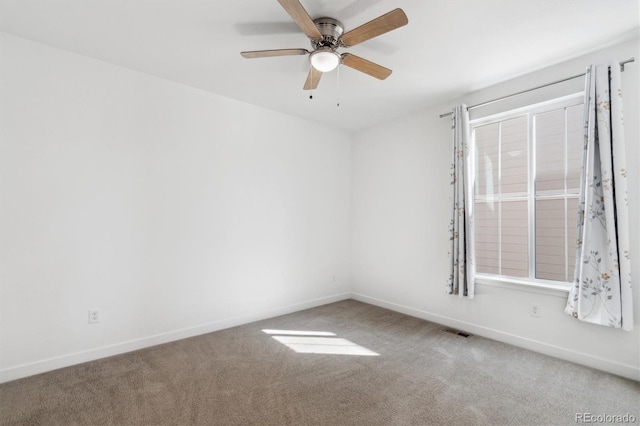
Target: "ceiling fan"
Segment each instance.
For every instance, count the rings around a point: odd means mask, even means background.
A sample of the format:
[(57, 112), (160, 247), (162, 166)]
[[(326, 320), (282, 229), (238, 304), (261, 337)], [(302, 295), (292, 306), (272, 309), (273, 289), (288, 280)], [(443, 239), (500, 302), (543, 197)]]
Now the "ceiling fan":
[(351, 53), (338, 53), (337, 49), (342, 47), (347, 48), (353, 46), (408, 24), (408, 18), (401, 8), (395, 9), (345, 33), (341, 22), (333, 18), (325, 17), (312, 20), (302, 5), (299, 0), (277, 0), (280, 4), (311, 41), (312, 50), (302, 49), (286, 49), (247, 51), (240, 52), (242, 56), (249, 59), (280, 56), (303, 55), (309, 54), (311, 66), (303, 90), (311, 90), (317, 87), (323, 73), (332, 71), (341, 63), (349, 67), (384, 81), (393, 71)]

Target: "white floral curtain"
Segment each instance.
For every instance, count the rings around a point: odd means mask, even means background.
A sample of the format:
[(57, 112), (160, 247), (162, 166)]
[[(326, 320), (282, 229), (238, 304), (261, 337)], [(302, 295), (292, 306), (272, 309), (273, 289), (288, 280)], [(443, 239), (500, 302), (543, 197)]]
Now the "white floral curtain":
[(448, 293), (470, 298), (474, 297), (473, 267), (472, 262), (472, 234), (471, 229), (472, 217), (471, 212), (473, 195), (470, 189), (470, 181), (469, 177), (470, 169), (469, 124), (468, 110), (465, 104), (455, 107), (452, 115), (453, 149), (452, 160), (450, 172), (452, 195), (450, 201), (451, 220), (449, 225), (450, 243), (448, 255), (449, 264)]
[(580, 320), (607, 326), (632, 330), (633, 322), (628, 225), (627, 186), (627, 175), (625, 163), (624, 140), (620, 75), (618, 63), (607, 66), (591, 66), (586, 73), (585, 108), (585, 139), (582, 177), (578, 217), (578, 236), (574, 279), (565, 312)]

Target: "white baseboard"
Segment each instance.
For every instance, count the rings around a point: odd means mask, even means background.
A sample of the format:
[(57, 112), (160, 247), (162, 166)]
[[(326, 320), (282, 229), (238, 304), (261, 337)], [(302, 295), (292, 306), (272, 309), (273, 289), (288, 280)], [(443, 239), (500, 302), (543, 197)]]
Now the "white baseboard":
[(491, 339), (582, 365), (634, 380), (640, 381), (640, 369), (634, 366), (619, 363), (562, 347), (546, 343), (467, 322), (383, 300), (357, 293), (352, 293), (352, 298), (359, 301), (440, 324)]
[(109, 345), (25, 364), (15, 366), (0, 370), (0, 383), (6, 382), (74, 365), (165, 343), (216, 331), (311, 308), (351, 298), (351, 293), (342, 293), (289, 305), (266, 309), (258, 312), (224, 319), (204, 324)]
[(640, 380), (640, 369), (633, 366), (618, 363), (565, 348), (451, 318), (357, 293), (344, 293), (265, 310), (250, 314), (223, 319), (209, 323), (128, 341), (12, 367), (0, 371), (0, 383), (6, 382), (78, 364), (178, 340), (295, 312), (351, 298), (366, 303), (469, 332), (484, 337), (590, 367), (634, 380)]

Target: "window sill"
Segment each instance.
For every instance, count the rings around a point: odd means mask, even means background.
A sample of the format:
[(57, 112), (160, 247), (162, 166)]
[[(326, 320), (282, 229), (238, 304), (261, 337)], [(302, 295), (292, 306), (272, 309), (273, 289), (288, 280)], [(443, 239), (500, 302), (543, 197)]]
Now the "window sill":
[(475, 275), (475, 283), (478, 285), (494, 287), (540, 294), (543, 294), (557, 297), (566, 298), (570, 289), (570, 284), (561, 283), (555, 284), (545, 281), (540, 281), (526, 280), (514, 278), (508, 278), (483, 275)]

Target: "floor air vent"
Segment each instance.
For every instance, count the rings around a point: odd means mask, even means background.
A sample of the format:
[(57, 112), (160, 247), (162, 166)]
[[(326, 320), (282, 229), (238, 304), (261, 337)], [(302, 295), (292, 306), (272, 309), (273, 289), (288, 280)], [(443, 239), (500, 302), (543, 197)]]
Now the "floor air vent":
[(442, 331), (464, 337), (466, 338), (471, 336), (471, 334), (455, 329), (450, 328), (446, 328)]

